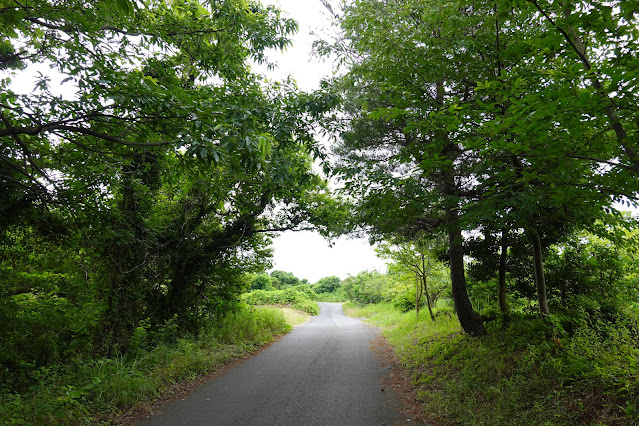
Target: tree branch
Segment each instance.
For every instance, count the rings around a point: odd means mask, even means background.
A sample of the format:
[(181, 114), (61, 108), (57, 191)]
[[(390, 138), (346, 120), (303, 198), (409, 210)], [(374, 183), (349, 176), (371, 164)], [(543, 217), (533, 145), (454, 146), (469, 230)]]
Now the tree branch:
[(160, 146), (164, 146), (172, 144), (172, 142), (142, 143), (136, 143), (127, 141), (110, 135), (105, 133), (86, 128), (60, 123), (51, 123), (42, 126), (16, 127), (11, 126), (4, 129), (0, 129), (0, 137), (20, 135), (38, 135), (42, 133), (61, 131), (68, 131), (94, 137), (106, 141), (127, 146), (143, 146), (147, 147)]

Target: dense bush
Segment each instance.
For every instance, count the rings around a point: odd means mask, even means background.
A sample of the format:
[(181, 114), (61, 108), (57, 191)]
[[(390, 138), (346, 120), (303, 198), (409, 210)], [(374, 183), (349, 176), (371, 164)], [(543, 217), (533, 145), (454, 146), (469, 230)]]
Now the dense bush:
[(351, 301), (362, 304), (377, 303), (385, 300), (387, 291), (392, 286), (392, 282), (386, 274), (382, 274), (376, 271), (364, 271), (354, 276), (350, 276), (342, 282), (342, 288), (346, 295)]
[[(404, 291), (398, 292), (392, 300), (393, 306), (397, 309), (402, 312), (407, 312), (416, 308), (416, 294), (414, 289), (405, 288)], [(420, 308), (426, 306), (426, 298), (422, 297), (420, 301)]]
[(250, 285), (251, 290), (270, 290), (274, 289), (271, 277), (267, 274), (266, 273), (255, 275), (251, 277), (251, 287)]
[[(359, 273), (356, 277), (349, 277), (344, 280), (340, 288), (344, 293), (346, 298), (358, 304), (367, 304), (385, 302), (391, 303), (403, 313), (416, 308), (416, 298), (415, 275), (404, 270), (391, 268), (388, 273), (371, 272), (367, 271)], [(437, 301), (448, 286), (447, 270), (439, 267), (427, 277), (428, 290), (432, 298), (433, 305), (437, 305)], [(420, 308), (427, 306), (427, 296), (423, 293), (420, 302)]]
[(312, 285), (313, 290), (318, 294), (325, 293), (332, 293), (338, 290), (340, 286), (341, 282), (340, 278), (336, 276), (326, 277), (322, 278), (317, 282)]
[(271, 272), (270, 277), (274, 287), (277, 289), (283, 289), (289, 287), (294, 287), (300, 285), (308, 284), (308, 281), (305, 279), (300, 279), (296, 277), (293, 273), (283, 271), (275, 270)]
[[(605, 309), (614, 311), (639, 301), (639, 264), (635, 261), (637, 254), (634, 234), (622, 228), (614, 228), (607, 239), (582, 231), (569, 236), (561, 243), (550, 246), (545, 253), (544, 262), (549, 301), (552, 313), (572, 312), (571, 315), (578, 315), (579, 311)], [(537, 308), (535, 284), (532, 271), (522, 267), (524, 263), (532, 264), (530, 253), (519, 252), (519, 247), (509, 248), (506, 269), (508, 303), (512, 311), (533, 311)], [(499, 311), (497, 289), (497, 270), (487, 261), (475, 261), (470, 264), (469, 272), (468, 292), (474, 308), (488, 317), (495, 317)]]
[[(93, 359), (74, 358), (70, 363), (40, 368), (33, 373), (35, 380), (28, 392), (17, 394), (0, 388), (0, 424), (95, 424), (135, 405), (151, 403), (153, 398), (174, 383), (210, 372), (231, 360), (246, 354), (255, 348), (267, 343), (290, 329), (280, 311), (275, 309), (257, 309), (243, 306), (207, 326), (198, 336), (176, 336), (177, 328), (175, 321), (171, 321), (155, 334), (142, 325), (134, 334), (137, 344), (124, 356)], [(157, 344), (161, 338), (167, 342)]]
[(315, 315), (319, 314), (319, 307), (313, 299), (314, 294), (308, 285), (301, 285), (303, 286), (290, 287), (280, 290), (267, 291), (263, 290), (255, 290), (245, 294), (241, 297), (245, 302), (251, 305), (288, 305), (305, 312)]

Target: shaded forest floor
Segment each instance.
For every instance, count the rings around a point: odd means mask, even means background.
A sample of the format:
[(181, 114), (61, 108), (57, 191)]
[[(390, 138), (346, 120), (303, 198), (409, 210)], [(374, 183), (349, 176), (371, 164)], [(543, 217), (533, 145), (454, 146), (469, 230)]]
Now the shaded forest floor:
[(415, 312), (401, 313), (388, 304), (369, 305), (361, 309), (346, 303), (345, 310), (349, 315), (365, 318), (368, 322), (381, 327), (401, 362), (412, 378), (426, 423), (440, 425), (465, 424), (528, 424), (571, 425), (592, 424), (623, 425), (639, 423), (639, 336), (636, 318), (607, 320), (592, 317), (587, 321), (554, 317), (548, 321), (532, 316), (512, 316), (509, 321), (497, 320), (487, 323), (490, 335), (479, 338), (471, 338), (461, 332), (456, 317), (441, 316), (433, 323), (425, 312), (417, 318)]

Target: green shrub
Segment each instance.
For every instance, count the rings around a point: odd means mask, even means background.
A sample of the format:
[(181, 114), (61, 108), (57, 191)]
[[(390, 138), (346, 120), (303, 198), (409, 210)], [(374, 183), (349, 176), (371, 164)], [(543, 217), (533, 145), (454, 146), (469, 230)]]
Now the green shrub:
[(261, 290), (255, 290), (245, 294), (241, 297), (248, 305), (288, 305), (294, 308), (316, 316), (319, 312), (319, 307), (313, 299), (315, 294), (308, 285), (299, 285), (301, 286), (289, 287), (282, 290), (267, 291)]
[[(402, 312), (407, 312), (416, 308), (416, 296), (414, 288), (407, 288), (402, 291), (397, 293), (395, 297), (391, 300), (394, 307)], [(420, 302), (420, 307), (426, 307), (427, 301), (426, 296), (422, 295)]]
[[(154, 335), (144, 323), (132, 334), (132, 351), (124, 356), (92, 360), (77, 358), (66, 364), (39, 368), (32, 373), (33, 384), (28, 391), (21, 394), (0, 387), (0, 424), (96, 424), (99, 419), (106, 419), (136, 404), (146, 404), (173, 383), (206, 373), (267, 343), (290, 329), (280, 311), (276, 309), (257, 309), (241, 305), (238, 310), (208, 325), (198, 336), (185, 336), (174, 338), (175, 321), (171, 320)], [(161, 341), (152, 346), (152, 341)]]
[(271, 278), (266, 274), (260, 274), (253, 277), (252, 276), (251, 285), (250, 289), (255, 290), (270, 290), (274, 289)]
[(331, 276), (329, 277), (325, 277), (320, 279), (317, 283), (313, 284), (313, 289), (318, 293), (333, 293), (339, 289), (341, 282), (340, 278), (335, 276)]
[(314, 300), (314, 299), (317, 295), (317, 293), (313, 290), (311, 286), (307, 284), (302, 284), (295, 287), (293, 288), (305, 294), (310, 300)]

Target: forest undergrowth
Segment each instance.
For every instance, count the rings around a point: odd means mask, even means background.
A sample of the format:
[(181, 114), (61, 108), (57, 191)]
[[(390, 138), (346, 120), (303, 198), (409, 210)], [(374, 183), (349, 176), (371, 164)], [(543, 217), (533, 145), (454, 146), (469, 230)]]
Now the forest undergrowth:
[(423, 313), (417, 318), (414, 310), (402, 314), (390, 304), (374, 304), (363, 307), (347, 304), (344, 309), (350, 316), (365, 317), (368, 322), (381, 327), (403, 364), (410, 372), (426, 417), (432, 424), (532, 424), (563, 425), (592, 424), (623, 425), (639, 423), (639, 322), (636, 314), (629, 312), (607, 316), (602, 313), (582, 312), (581, 316), (557, 314), (545, 319), (534, 315), (514, 314), (508, 319), (501, 318), (487, 323), (489, 335), (481, 337), (471, 337), (463, 333), (455, 316), (439, 315), (434, 322)]

